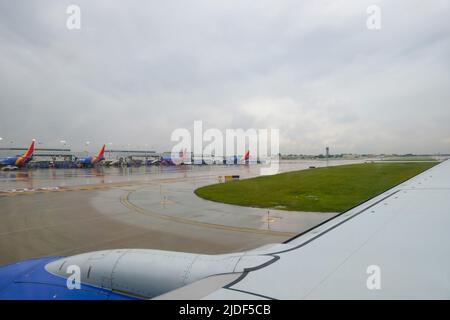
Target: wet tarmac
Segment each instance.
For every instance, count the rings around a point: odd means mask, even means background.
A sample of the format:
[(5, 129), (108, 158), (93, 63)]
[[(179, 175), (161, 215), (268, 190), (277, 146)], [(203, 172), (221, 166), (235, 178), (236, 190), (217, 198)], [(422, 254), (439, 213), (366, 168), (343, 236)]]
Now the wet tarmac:
[[(331, 213), (306, 213), (243, 207), (222, 204), (200, 199), (192, 192), (198, 187), (219, 182), (219, 177), (225, 175), (240, 175), (242, 179), (260, 175), (261, 165), (213, 166), (194, 166), (122, 168), (66, 169), (47, 169), (0, 173), (0, 265), (39, 256), (70, 255), (88, 251), (117, 248), (145, 248), (202, 253), (221, 253), (251, 249), (269, 243), (281, 242), (335, 215)], [(341, 165), (360, 161), (282, 161), (280, 167), (280, 172), (305, 169), (311, 166)]]

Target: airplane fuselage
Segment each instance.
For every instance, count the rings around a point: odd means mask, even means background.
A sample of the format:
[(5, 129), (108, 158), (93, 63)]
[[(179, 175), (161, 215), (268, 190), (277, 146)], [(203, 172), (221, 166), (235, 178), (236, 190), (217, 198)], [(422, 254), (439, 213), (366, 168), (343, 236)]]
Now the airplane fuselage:
[(79, 165), (84, 166), (90, 166), (94, 165), (99, 162), (105, 159), (103, 158), (105, 157), (96, 157), (90, 156), (88, 157), (82, 158), (77, 161)]
[(170, 165), (183, 164), (183, 159), (181, 158), (173, 158), (169, 156), (170, 157), (162, 157), (161, 161), (160, 163), (164, 165)]
[(0, 166), (14, 166), (21, 167), (23, 166), (33, 159), (33, 157), (31, 156), (27, 157), (23, 156), (19, 157), (9, 157), (1, 159), (0, 160)]

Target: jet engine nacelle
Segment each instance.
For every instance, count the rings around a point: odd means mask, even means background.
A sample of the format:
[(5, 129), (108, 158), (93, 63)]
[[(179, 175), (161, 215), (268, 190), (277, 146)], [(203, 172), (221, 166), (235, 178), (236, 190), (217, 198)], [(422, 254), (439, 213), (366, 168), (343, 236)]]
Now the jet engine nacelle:
[(259, 266), (273, 259), (273, 256), (248, 252), (218, 255), (206, 255), (155, 250), (137, 249), (120, 249), (114, 250), (100, 251), (82, 254), (64, 258), (52, 262), (46, 265), (46, 270), (51, 273), (66, 278), (72, 275), (68, 271), (73, 270), (74, 266), (79, 267), (81, 283), (143, 298), (152, 298), (210, 276), (214, 275), (232, 273), (242, 273), (244, 269)]

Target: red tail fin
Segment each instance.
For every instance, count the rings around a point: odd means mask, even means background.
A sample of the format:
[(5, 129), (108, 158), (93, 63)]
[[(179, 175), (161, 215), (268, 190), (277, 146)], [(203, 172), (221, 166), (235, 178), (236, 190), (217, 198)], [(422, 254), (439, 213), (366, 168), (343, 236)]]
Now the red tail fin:
[(24, 155), (23, 157), (26, 158), (31, 157), (33, 155), (35, 146), (35, 141), (34, 138), (28, 150)]
[(105, 145), (103, 145), (103, 146), (97, 157), (99, 159), (103, 158), (105, 151)]
[(244, 160), (248, 160), (250, 155), (250, 151), (248, 150), (245, 154), (243, 158), (241, 159)]

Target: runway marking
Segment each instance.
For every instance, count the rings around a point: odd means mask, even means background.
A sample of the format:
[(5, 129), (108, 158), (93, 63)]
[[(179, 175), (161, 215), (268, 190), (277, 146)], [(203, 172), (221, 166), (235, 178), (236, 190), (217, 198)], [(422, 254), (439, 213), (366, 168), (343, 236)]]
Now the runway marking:
[(164, 199), (160, 201), (160, 204), (163, 205), (168, 205), (175, 204), (176, 202), (172, 200), (166, 199)]
[(130, 202), (129, 197), (134, 190), (129, 192), (120, 198), (120, 202), (126, 207), (134, 211), (144, 215), (163, 220), (196, 226), (206, 228), (218, 229), (222, 230), (238, 232), (253, 233), (271, 235), (277, 236), (292, 237), (298, 234), (297, 233), (278, 231), (252, 228), (231, 226), (227, 225), (208, 223), (175, 216), (162, 215), (148, 210), (140, 207)]

